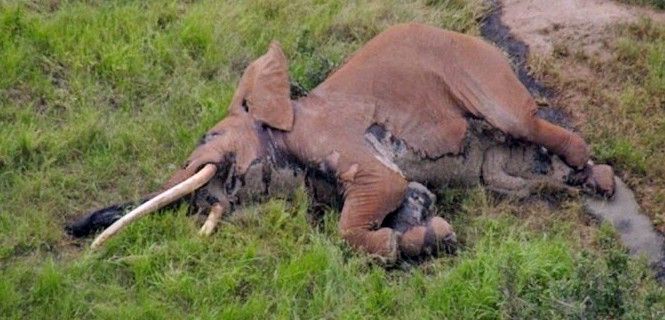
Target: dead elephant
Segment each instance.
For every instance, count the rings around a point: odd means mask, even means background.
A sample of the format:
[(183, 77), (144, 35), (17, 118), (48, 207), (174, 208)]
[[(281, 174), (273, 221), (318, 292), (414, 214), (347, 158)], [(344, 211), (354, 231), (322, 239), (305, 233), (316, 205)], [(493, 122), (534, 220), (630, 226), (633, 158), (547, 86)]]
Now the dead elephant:
[(256, 60), (244, 72), (229, 108), (229, 115), (208, 132), (182, 168), (173, 174), (160, 191), (149, 196), (149, 200), (125, 216), (125, 206), (114, 206), (92, 212), (67, 228), (71, 234), (81, 236), (110, 225), (93, 243), (94, 248), (134, 219), (184, 197), (191, 197), (194, 208), (211, 212), (203, 230), (209, 234), (223, 211), (281, 193), (287, 193), (301, 185), (308, 187), (316, 200), (330, 203), (340, 197), (341, 208), (340, 233), (349, 244), (387, 262), (394, 262), (400, 257), (411, 258), (433, 253), (455, 241), (453, 228), (443, 219), (430, 213), (434, 198), (427, 188), (441, 188), (453, 184), (471, 185), (480, 183), (497, 192), (524, 196), (543, 186), (559, 190), (574, 189), (610, 196), (614, 189), (612, 168), (589, 162), (589, 148), (579, 135), (537, 117), (535, 102), (514, 74), (509, 63), (498, 49), (476, 38), (419, 24), (397, 25), (380, 34), (352, 56), (346, 63), (306, 96), (291, 101), (286, 58), (278, 43), (272, 43), (267, 53)]

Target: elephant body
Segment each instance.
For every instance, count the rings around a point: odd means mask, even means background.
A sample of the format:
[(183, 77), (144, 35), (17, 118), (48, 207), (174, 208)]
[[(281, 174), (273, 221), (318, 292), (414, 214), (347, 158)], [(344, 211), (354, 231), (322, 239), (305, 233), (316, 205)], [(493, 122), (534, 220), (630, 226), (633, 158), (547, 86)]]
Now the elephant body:
[(427, 188), (439, 189), (451, 185), (473, 185), (481, 183), (498, 192), (524, 196), (545, 185), (567, 190), (584, 185), (611, 193), (613, 186), (603, 182), (611, 170), (589, 164), (588, 146), (578, 135), (537, 117), (535, 101), (517, 78), (503, 53), (480, 39), (419, 24), (393, 26), (377, 36), (305, 97), (290, 101), (286, 58), (278, 44), (273, 43), (267, 53), (248, 66), (231, 103), (229, 115), (207, 133), (184, 166), (163, 187), (167, 189), (190, 177), (206, 164), (216, 164), (219, 169), (215, 178), (195, 193), (195, 205), (203, 210), (225, 198), (235, 205), (250, 203), (281, 194), (286, 194), (304, 184), (319, 201), (341, 203), (340, 233), (349, 244), (389, 262), (401, 256), (413, 257), (432, 252), (440, 245), (455, 238), (450, 224), (430, 212), (434, 198)]
[[(448, 154), (434, 159), (425, 157), (421, 154), (408, 148), (403, 140), (397, 138), (384, 127), (375, 124), (367, 128), (363, 136), (364, 143), (371, 148), (369, 154), (386, 166), (398, 171), (405, 181), (413, 181), (404, 187), (404, 194), (399, 195), (394, 208), (374, 223), (372, 228), (385, 227), (401, 232), (425, 223), (435, 214), (432, 206), (437, 200), (429, 189), (436, 191), (446, 187), (468, 187), (481, 185), (490, 190), (509, 197), (523, 198), (545, 190), (549, 192), (579, 192), (568, 184), (567, 179), (574, 171), (558, 157), (551, 155), (537, 145), (512, 139), (483, 120), (471, 119), (462, 149), (459, 154)], [(222, 178), (212, 180), (204, 187), (198, 190), (193, 198), (193, 204), (198, 212), (207, 212), (213, 204), (226, 197), (231, 197), (233, 205), (240, 207), (266, 201), (272, 198), (289, 198), (298, 188), (303, 188), (311, 195), (315, 208), (322, 205), (342, 210), (344, 187), (344, 181), (340, 181), (328, 157), (306, 164), (273, 149), (266, 156), (251, 164), (244, 173), (226, 175)], [(414, 198), (413, 191), (427, 199), (426, 203), (420, 203), (407, 208)]]

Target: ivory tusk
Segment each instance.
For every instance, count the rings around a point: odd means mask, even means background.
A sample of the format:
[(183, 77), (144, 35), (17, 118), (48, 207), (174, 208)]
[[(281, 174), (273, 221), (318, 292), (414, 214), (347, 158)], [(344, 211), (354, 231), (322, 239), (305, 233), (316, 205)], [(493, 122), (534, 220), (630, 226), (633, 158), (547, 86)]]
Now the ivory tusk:
[(215, 174), (218, 168), (213, 164), (207, 164), (199, 171), (188, 179), (161, 193), (133, 210), (114, 223), (97, 236), (91, 245), (91, 249), (95, 249), (102, 245), (107, 240), (131, 223), (139, 218), (155, 211), (190, 193), (199, 188), (209, 181)]
[(226, 201), (223, 203), (218, 202), (213, 205), (207, 218), (205, 222), (199, 232), (199, 235), (204, 236), (210, 236), (213, 232), (220, 221), (223, 215), (228, 209), (228, 202)]

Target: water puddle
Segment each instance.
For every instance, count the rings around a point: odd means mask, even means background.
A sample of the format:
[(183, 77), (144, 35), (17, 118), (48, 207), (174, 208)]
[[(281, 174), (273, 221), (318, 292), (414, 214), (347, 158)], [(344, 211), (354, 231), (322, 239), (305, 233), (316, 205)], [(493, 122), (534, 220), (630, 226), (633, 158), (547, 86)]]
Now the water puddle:
[(615, 177), (616, 187), (616, 191), (614, 196), (611, 200), (606, 200), (593, 197), (584, 197), (584, 205), (585, 211), (600, 220), (609, 222), (614, 226), (621, 239), (622, 244), (630, 251), (631, 255), (640, 256), (644, 256), (650, 264), (654, 266), (661, 279), (665, 276), (665, 240), (663, 236), (656, 231), (648, 217), (640, 213), (640, 209), (632, 191), (619, 178)]

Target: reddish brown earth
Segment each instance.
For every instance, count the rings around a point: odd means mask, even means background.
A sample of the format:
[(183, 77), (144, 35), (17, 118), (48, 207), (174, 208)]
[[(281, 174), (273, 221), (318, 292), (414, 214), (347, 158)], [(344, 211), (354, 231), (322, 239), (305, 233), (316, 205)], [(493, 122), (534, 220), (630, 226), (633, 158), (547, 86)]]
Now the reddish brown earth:
[(528, 44), (531, 54), (542, 55), (551, 55), (557, 44), (563, 42), (573, 41), (588, 54), (603, 54), (603, 43), (606, 37), (611, 34), (610, 30), (613, 25), (636, 22), (642, 17), (648, 17), (656, 21), (665, 22), (665, 13), (639, 7), (624, 5), (613, 1), (603, 0), (503, 0), (503, 13), (502, 20), (510, 28), (512, 33), (524, 42)]

